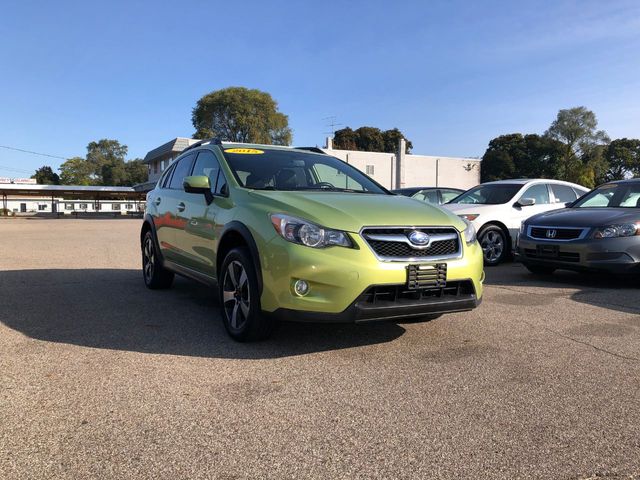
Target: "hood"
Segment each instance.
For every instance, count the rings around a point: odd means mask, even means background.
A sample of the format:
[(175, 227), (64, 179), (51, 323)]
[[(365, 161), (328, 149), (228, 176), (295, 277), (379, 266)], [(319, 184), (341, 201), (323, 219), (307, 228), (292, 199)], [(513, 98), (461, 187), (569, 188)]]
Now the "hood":
[(271, 213), (284, 213), (305, 219), (325, 227), (357, 233), (363, 226), (453, 226), (461, 231), (465, 228), (464, 222), (456, 216), (437, 207), (404, 196), (334, 192), (266, 191), (253, 191), (249, 195)]
[(548, 212), (535, 215), (527, 220), (528, 225), (560, 226), (575, 227), (596, 227), (624, 223), (634, 223), (640, 221), (640, 209), (636, 208), (606, 208), (567, 208)]
[(457, 214), (476, 214), (480, 215), (483, 211), (490, 210), (495, 211), (495, 208), (504, 204), (474, 204), (452, 203), (442, 205), (442, 207), (448, 210)]

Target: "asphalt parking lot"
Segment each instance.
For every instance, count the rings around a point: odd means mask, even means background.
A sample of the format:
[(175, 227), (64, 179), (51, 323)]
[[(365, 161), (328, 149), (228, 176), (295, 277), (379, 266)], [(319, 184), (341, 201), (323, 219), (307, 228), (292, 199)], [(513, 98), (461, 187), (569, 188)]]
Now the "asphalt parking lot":
[(485, 303), (474, 312), (448, 315), (426, 323), (384, 323), (365, 326), (283, 324), (269, 342), (239, 345), (228, 338), (218, 317), (216, 302), (208, 289), (181, 278), (170, 291), (148, 291), (139, 272), (138, 220), (79, 220), (0, 219), (0, 478), (190, 478), (506, 478), (640, 478), (640, 281), (560, 272), (548, 282), (532, 276), (516, 263), (487, 270)]

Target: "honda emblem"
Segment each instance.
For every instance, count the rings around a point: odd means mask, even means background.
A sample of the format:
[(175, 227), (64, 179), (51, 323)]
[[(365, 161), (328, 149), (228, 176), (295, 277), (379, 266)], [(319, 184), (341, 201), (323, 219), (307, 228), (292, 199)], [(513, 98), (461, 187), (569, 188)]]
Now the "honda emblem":
[(557, 234), (557, 230), (553, 229), (550, 229), (546, 231), (546, 237), (551, 239), (555, 238)]

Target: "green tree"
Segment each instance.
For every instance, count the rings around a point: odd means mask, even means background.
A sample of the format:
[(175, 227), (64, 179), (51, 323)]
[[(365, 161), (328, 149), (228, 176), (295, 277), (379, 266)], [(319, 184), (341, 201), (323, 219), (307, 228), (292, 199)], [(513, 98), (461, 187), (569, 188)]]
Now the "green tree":
[(137, 158), (129, 161), (125, 163), (125, 170), (126, 168), (128, 186), (132, 186), (138, 184), (146, 182), (148, 178), (148, 168), (147, 164), (143, 163), (142, 159)]
[(544, 178), (555, 177), (564, 146), (559, 142), (550, 138), (534, 134), (523, 135), (518, 132), (497, 137), (490, 141), (487, 149), (483, 157), (481, 172), (481, 181), (487, 181), (514, 178)]
[(333, 144), (334, 148), (338, 149), (347, 150), (357, 150), (357, 135), (350, 127), (346, 127), (335, 131), (333, 139)]
[(608, 168), (605, 176), (605, 180), (617, 180), (627, 178), (633, 176), (640, 176), (640, 139), (631, 139), (623, 138), (614, 140), (606, 147), (603, 155), (607, 163)]
[(197, 103), (192, 112), (192, 122), (195, 129), (194, 138), (204, 138), (217, 137), (223, 140), (241, 142), (282, 145), (290, 145), (292, 138), (292, 132), (288, 125), (288, 116), (278, 111), (277, 103), (270, 94), (256, 89), (250, 89), (243, 87), (231, 87), (220, 90), (214, 91), (202, 97)]
[(359, 151), (383, 152), (385, 148), (384, 137), (382, 132), (379, 128), (363, 126), (355, 130), (356, 138), (356, 144)]
[(375, 127), (363, 126), (354, 131), (348, 127), (335, 131), (333, 140), (334, 148), (338, 149), (379, 152), (396, 153), (400, 139), (404, 138), (406, 142), (406, 152), (409, 153), (413, 147), (412, 143), (404, 135), (399, 129), (395, 128), (384, 131)]
[(481, 182), (494, 181), (514, 177), (515, 167), (512, 157), (507, 152), (498, 150), (487, 150), (483, 157), (481, 165)]
[(568, 109), (561, 109), (545, 134), (549, 138), (559, 141), (564, 145), (563, 153), (558, 166), (558, 178), (582, 184), (589, 187), (594, 187), (600, 173), (596, 170), (602, 170), (602, 163), (599, 157), (600, 152), (597, 147), (610, 143), (610, 139), (603, 130), (597, 130), (597, 119), (595, 113), (582, 106)]
[(405, 151), (407, 153), (411, 153), (413, 146), (411, 141), (407, 139), (401, 131), (397, 128), (392, 128), (394, 129), (387, 130), (383, 132), (384, 152), (396, 152), (401, 139), (405, 139), (406, 144)]
[(120, 144), (119, 140), (107, 139), (102, 139), (96, 142), (90, 142), (87, 146), (86, 162), (91, 166), (92, 173), (98, 185), (121, 185), (125, 175), (124, 163), (128, 150), (128, 146)]
[(50, 166), (43, 166), (37, 169), (35, 173), (31, 178), (36, 180), (38, 184), (52, 185), (56, 185), (60, 184), (60, 179), (59, 175), (54, 172)]
[(95, 183), (93, 177), (93, 170), (91, 165), (84, 158), (78, 157), (73, 157), (64, 162), (59, 169), (61, 173), (60, 176), (60, 182), (64, 185), (91, 185)]

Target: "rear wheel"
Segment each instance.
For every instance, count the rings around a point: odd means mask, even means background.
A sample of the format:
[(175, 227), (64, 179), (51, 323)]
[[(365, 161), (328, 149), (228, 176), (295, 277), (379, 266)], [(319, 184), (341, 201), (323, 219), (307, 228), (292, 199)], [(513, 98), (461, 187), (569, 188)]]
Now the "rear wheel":
[(146, 286), (151, 289), (162, 289), (171, 287), (174, 278), (174, 273), (164, 268), (159, 260), (156, 244), (155, 240), (151, 231), (147, 231), (143, 239), (142, 246), (142, 268), (144, 281)]
[(228, 333), (234, 340), (242, 342), (261, 340), (266, 338), (273, 332), (274, 320), (262, 314), (260, 303), (257, 275), (249, 251), (245, 248), (235, 248), (228, 253), (223, 262), (219, 276), (219, 294), (224, 326)]
[(479, 242), (483, 251), (484, 261), (484, 265), (491, 266), (497, 265), (507, 258), (508, 252), (508, 245), (507, 238), (503, 230), (499, 227), (495, 225), (489, 225), (481, 230), (478, 236)]
[(539, 275), (549, 275), (553, 274), (556, 269), (556, 268), (538, 265), (525, 265), (525, 266), (531, 273)]

